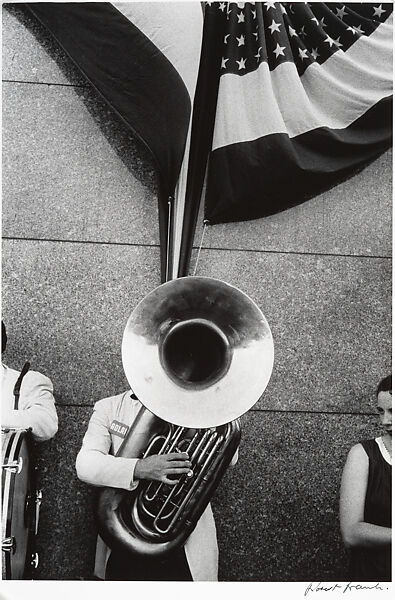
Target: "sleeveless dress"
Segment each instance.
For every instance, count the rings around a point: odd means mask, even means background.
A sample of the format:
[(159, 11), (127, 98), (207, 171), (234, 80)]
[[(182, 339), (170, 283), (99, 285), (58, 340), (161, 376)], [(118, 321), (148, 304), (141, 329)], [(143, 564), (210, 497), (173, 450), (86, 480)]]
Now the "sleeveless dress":
[[(391, 498), (392, 488), (391, 481), (392, 469), (391, 465), (384, 457), (383, 443), (381, 438), (362, 441), (361, 443), (369, 459), (369, 468), (368, 481), (365, 502), (364, 521), (370, 523), (386, 527), (391, 527)], [(374, 581), (378, 582), (391, 581), (391, 547), (389, 546), (366, 548), (355, 548), (351, 550), (350, 576), (353, 581)]]

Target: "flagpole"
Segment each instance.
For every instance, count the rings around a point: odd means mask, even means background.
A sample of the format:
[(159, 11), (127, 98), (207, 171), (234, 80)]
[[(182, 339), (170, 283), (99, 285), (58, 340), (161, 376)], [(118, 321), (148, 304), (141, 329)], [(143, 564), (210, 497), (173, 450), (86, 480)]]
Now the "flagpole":
[[(169, 267), (167, 274), (167, 280), (171, 280), (181, 276), (188, 275), (189, 269), (189, 261), (181, 273), (180, 270), (181, 245), (183, 234), (183, 230), (185, 214), (189, 156), (190, 152), (191, 130), (191, 122), (189, 125), (183, 162), (181, 166), (180, 175), (177, 183), (173, 200), (173, 204), (169, 219), (169, 231), (168, 258), (167, 260)], [(189, 242), (192, 247), (193, 242), (193, 238)]]

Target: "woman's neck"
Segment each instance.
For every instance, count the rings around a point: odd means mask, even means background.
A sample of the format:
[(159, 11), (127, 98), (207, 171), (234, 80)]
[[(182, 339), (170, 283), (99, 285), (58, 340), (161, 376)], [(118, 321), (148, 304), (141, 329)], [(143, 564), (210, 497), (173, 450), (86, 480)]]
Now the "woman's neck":
[(382, 440), (385, 447), (391, 458), (392, 458), (392, 436), (389, 435), (389, 434), (385, 434), (382, 436)]

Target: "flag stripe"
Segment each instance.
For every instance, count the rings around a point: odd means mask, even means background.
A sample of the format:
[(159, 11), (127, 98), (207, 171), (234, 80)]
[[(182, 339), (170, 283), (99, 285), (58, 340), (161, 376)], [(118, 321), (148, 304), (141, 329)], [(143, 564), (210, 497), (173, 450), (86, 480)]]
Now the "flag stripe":
[[(191, 111), (191, 101), (187, 90), (179, 74), (166, 57), (141, 31), (110, 3), (83, 3), (36, 3), (28, 4), (29, 9), (51, 33), (85, 76), (127, 125), (147, 146), (157, 163), (165, 196), (173, 193), (178, 177), (184, 151)], [(169, 4), (169, 19), (178, 17)]]
[(205, 214), (212, 224), (257, 218), (271, 214), (313, 197), (357, 172), (391, 145), (392, 96), (379, 102), (346, 129), (332, 130), (321, 128), (290, 139), (288, 135), (282, 133), (270, 135), (257, 140), (233, 145), (218, 149), (211, 154), (208, 175)]
[(168, 2), (121, 2), (113, 4), (126, 18), (145, 34), (148, 39), (163, 53), (178, 72), (187, 88), (191, 99), (194, 95), (199, 64), (202, 31), (203, 27), (203, 12), (199, 2), (172, 2), (170, 6)]
[(270, 73), (267, 62), (262, 62), (259, 68), (243, 76), (225, 74), (221, 76), (213, 144), (213, 150), (235, 143), (252, 140), (275, 133), (287, 133), (291, 138), (317, 128), (328, 127), (338, 129), (345, 128), (392, 91), (392, 57), (388, 49), (392, 44), (392, 14), (387, 21), (381, 24), (369, 37), (363, 36), (344, 53), (340, 50), (332, 55), (323, 65), (312, 63), (300, 78), (294, 63), (284, 62)]

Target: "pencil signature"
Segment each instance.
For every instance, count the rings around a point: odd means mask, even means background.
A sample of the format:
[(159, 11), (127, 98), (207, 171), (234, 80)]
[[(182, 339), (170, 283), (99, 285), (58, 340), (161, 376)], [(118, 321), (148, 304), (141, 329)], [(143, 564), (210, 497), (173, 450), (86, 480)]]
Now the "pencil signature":
[(361, 590), (376, 590), (383, 591), (389, 588), (378, 582), (373, 584), (366, 585), (352, 582), (344, 583), (335, 583), (327, 584), (320, 582), (317, 583), (313, 582), (308, 584), (307, 588), (305, 589), (304, 596), (306, 596), (311, 592), (331, 592), (336, 591), (344, 593), (349, 592)]

